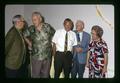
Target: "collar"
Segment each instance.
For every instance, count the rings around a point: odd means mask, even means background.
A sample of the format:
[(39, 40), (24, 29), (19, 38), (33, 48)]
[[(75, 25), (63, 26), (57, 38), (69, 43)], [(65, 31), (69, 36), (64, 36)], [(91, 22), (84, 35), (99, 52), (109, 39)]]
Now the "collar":
[(67, 33), (71, 32), (71, 30), (69, 31), (68, 32), (64, 29), (62, 30), (66, 33), (67, 32)]
[(19, 28), (15, 27), (16, 30), (21, 33), (22, 31), (22, 29), (17, 29)]

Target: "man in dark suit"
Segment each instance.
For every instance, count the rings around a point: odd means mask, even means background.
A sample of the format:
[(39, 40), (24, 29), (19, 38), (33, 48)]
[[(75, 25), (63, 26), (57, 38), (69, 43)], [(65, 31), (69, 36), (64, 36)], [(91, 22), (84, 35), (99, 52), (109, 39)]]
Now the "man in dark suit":
[(24, 27), (25, 23), (24, 22), (24, 18), (20, 15), (15, 15), (13, 18), (13, 26), (8, 32), (5, 38), (5, 67), (6, 77), (14, 78), (15, 77), (23, 77), (25, 75), (26, 69), (26, 64), (25, 66), (26, 60), (26, 47), (23, 35), (22, 36), (22, 31)]
[(73, 59), (73, 65), (71, 75), (72, 78), (76, 78), (78, 72), (78, 78), (83, 78), (83, 76), (85, 68), (87, 54), (89, 42), (90, 42), (90, 36), (87, 32), (83, 31), (84, 27), (84, 22), (80, 20), (79, 19), (76, 23), (76, 30), (75, 31), (77, 39), (77, 44), (78, 45), (74, 46), (73, 51), (73, 56), (74, 54)]

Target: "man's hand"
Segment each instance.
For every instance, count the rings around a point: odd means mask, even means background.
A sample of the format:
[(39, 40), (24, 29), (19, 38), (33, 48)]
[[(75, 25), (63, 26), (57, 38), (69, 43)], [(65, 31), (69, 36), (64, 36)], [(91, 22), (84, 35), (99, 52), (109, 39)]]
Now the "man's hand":
[(56, 45), (53, 41), (52, 43), (52, 56), (55, 56), (56, 52)]
[(30, 47), (32, 47), (32, 42), (29, 42), (28, 45)]
[(78, 47), (74, 49), (76, 50), (75, 51), (80, 53), (83, 52), (82, 48)]
[(28, 45), (28, 47), (32, 48), (32, 43), (28, 38), (24, 37), (25, 40)]

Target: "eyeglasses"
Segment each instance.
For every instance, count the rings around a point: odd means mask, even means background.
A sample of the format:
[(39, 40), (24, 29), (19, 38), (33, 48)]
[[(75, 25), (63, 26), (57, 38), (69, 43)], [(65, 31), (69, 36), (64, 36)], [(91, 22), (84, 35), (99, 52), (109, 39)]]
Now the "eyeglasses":
[(25, 21), (18, 21), (16, 22), (21, 22), (25, 23)]

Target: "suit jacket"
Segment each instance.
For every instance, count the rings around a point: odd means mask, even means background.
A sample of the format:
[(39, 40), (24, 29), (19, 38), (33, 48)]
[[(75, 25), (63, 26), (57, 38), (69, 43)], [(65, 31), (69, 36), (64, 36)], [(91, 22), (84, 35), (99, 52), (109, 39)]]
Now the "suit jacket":
[(12, 27), (8, 32), (5, 38), (5, 67), (9, 68), (10, 69), (19, 69), (24, 62), (26, 53), (26, 49), (24, 40), (22, 36), (23, 35), (20, 35), (19, 31), (14, 27)]
[[(83, 31), (82, 40), (80, 45), (77, 45), (72, 48), (81, 47), (83, 51), (82, 53), (77, 53), (75, 50), (73, 53), (73, 60), (77, 60), (80, 64), (85, 64), (86, 62), (87, 54), (88, 50), (88, 46), (90, 42), (90, 36), (87, 32)], [(77, 34), (77, 31), (74, 32)]]

